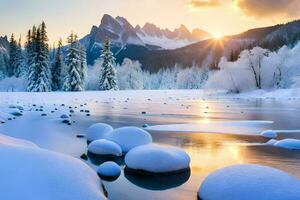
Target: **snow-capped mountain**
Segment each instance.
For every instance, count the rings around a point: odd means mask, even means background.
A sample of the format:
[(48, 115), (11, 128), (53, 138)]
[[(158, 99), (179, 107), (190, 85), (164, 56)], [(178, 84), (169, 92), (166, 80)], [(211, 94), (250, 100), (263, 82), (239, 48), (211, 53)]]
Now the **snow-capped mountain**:
[(110, 39), (112, 44), (119, 47), (123, 46), (127, 44), (133, 44), (138, 45), (145, 46), (144, 42), (138, 37), (136, 33), (134, 28), (132, 26), (125, 18), (119, 17), (114, 18), (109, 15), (105, 14), (107, 15), (104, 15), (99, 26), (93, 26), (91, 30), (89, 35), (85, 36), (81, 41), (83, 44), (84, 42), (86, 46), (93, 44), (94, 43), (98, 44), (97, 43), (101, 45), (105, 39), (105, 38), (109, 38)]
[(172, 31), (168, 30), (170, 29), (161, 29), (155, 25), (150, 23), (146, 23), (142, 28), (138, 24), (135, 28), (137, 35), (141, 38), (143, 42), (147, 44), (161, 47), (163, 49), (174, 49), (182, 47), (210, 37), (210, 34), (206, 32), (199, 29), (195, 29), (192, 34), (184, 25), (179, 26), (181, 27)]
[(203, 30), (197, 29), (191, 32), (183, 25), (173, 31), (166, 29), (162, 29), (153, 24), (147, 23), (142, 27), (138, 25), (134, 27), (124, 18), (119, 16), (115, 18), (106, 14), (103, 17), (99, 26), (93, 26), (89, 34), (79, 41), (87, 48), (87, 59), (89, 64), (91, 64), (100, 56), (101, 46), (105, 38), (109, 38), (111, 41), (113, 52), (116, 54), (121, 54), (126, 57), (133, 54), (137, 55), (146, 51), (150, 51), (156, 49), (173, 49), (180, 48), (207, 38), (211, 35)]
[(199, 29), (195, 29), (192, 33), (183, 25), (171, 32), (169, 29), (161, 29), (153, 24), (147, 23), (141, 28), (138, 24), (135, 28), (124, 18), (119, 16), (115, 18), (109, 15), (105, 14), (103, 17), (99, 26), (93, 26), (89, 35), (88, 35), (81, 40), (81, 42), (87, 44), (94, 43), (98, 43), (101, 45), (105, 38), (108, 37), (115, 46), (123, 47), (129, 44), (142, 46), (151, 45), (156, 46), (163, 49), (173, 49), (185, 46), (187, 45), (210, 37), (209, 33)]

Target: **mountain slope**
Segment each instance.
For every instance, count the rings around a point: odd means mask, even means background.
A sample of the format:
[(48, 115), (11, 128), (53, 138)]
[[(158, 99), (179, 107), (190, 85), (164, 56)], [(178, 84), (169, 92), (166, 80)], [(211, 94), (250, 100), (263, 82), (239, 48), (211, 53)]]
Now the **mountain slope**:
[(229, 57), (232, 51), (236, 51), (238, 52), (246, 48), (250, 48), (255, 45), (258, 45), (272, 50), (276, 50), (284, 45), (293, 46), (300, 40), (300, 19), (286, 24), (282, 24), (268, 27), (252, 29), (240, 34), (225, 37), (221, 40), (210, 39), (202, 41), (174, 50), (159, 50), (149, 51), (133, 58), (140, 61), (145, 69), (154, 72), (166, 67), (172, 67), (176, 64), (182, 65), (183, 67), (190, 66), (194, 63), (201, 65), (207, 62), (211, 68), (216, 67), (220, 57), (225, 56)]
[(103, 17), (99, 26), (93, 26), (89, 34), (80, 40), (80, 43), (86, 47), (87, 51), (87, 56), (88, 64), (93, 64), (95, 59), (99, 58), (101, 51), (101, 46), (105, 38), (110, 38), (113, 52), (114, 52), (118, 58), (117, 54), (121, 53), (119, 57), (122, 57), (126, 55), (126, 50), (130, 49), (129, 55), (134, 51), (139, 52), (136, 54), (140, 54), (142, 52), (155, 50), (160, 49), (174, 49), (188, 45), (204, 39), (211, 36), (210, 34), (202, 30), (198, 29), (194, 30), (192, 33), (183, 25), (173, 31), (166, 29), (161, 29), (153, 24), (147, 23), (142, 27), (138, 26), (134, 27), (123, 17), (118, 17), (114, 18), (111, 16), (106, 14)]

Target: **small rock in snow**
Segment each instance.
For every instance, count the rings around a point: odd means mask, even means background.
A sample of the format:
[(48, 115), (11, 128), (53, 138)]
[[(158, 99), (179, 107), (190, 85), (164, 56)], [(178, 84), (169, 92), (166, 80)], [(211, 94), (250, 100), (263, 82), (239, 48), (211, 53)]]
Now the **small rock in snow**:
[(10, 114), (14, 115), (15, 116), (22, 116), (23, 115), (19, 109), (15, 108), (14, 109), (10, 109)]
[(69, 119), (70, 118), (69, 115), (65, 114), (63, 114), (59, 117), (62, 119)]
[(108, 134), (113, 131), (113, 129), (110, 125), (103, 123), (97, 123), (92, 125), (87, 129), (86, 133), (87, 139), (89, 142), (100, 139), (104, 139), (107, 135)]
[(265, 130), (267, 131), (263, 131), (260, 135), (263, 137), (273, 139), (277, 137), (277, 133), (275, 131), (271, 130)]
[(101, 177), (105, 179), (106, 178), (113, 177), (111, 178), (115, 177), (119, 177), (121, 173), (121, 169), (119, 165), (114, 162), (110, 161), (106, 162), (103, 162), (105, 163), (101, 164), (97, 170), (97, 172), (99, 175)]
[(121, 147), (117, 144), (115, 142), (104, 139), (99, 139), (101, 140), (95, 140), (88, 145), (88, 152), (97, 155), (104, 156), (108, 156), (117, 157), (122, 155), (122, 151)]
[(142, 145), (148, 144), (152, 142), (152, 136), (146, 131), (140, 128), (136, 127), (124, 127), (116, 129), (110, 133), (107, 137), (107, 139), (113, 141), (121, 146), (123, 152), (125, 153), (132, 149), (133, 148)]
[(79, 157), (84, 160), (88, 160), (88, 158), (86, 154), (83, 154)]
[(271, 139), (264, 144), (267, 145), (273, 146), (278, 140), (272, 139)]

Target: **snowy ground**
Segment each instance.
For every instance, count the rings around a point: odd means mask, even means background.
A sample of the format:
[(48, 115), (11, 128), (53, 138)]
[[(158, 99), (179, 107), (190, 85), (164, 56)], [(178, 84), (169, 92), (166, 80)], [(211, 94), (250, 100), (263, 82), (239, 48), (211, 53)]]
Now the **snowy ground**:
[[(153, 133), (155, 143), (164, 143), (179, 146), (187, 151), (191, 158), (192, 176), (185, 175), (179, 180), (175, 178), (171, 184), (164, 185), (160, 188), (170, 188), (181, 185), (179, 190), (170, 190), (163, 192), (152, 192), (154, 185), (147, 185), (123, 173), (115, 183), (106, 183), (106, 188), (112, 200), (117, 199), (121, 196), (125, 199), (132, 199), (131, 194), (125, 194), (118, 189), (121, 184), (122, 190), (133, 190), (136, 195), (147, 194), (144, 199), (164, 199), (160, 196), (168, 195), (172, 199), (183, 199), (183, 196), (196, 197), (200, 181), (206, 176), (203, 172), (207, 173), (230, 164), (255, 161), (262, 162), (261, 158), (252, 152), (245, 155), (241, 153), (240, 147), (236, 146), (231, 140), (220, 135), (212, 136), (205, 135), (201, 138), (191, 133), (215, 133), (244, 135), (253, 134), (258, 135), (262, 130), (273, 129), (282, 130), (286, 136), (295, 132), (286, 130), (300, 130), (298, 123), (300, 93), (300, 89), (290, 89), (288, 90), (266, 91), (258, 91), (240, 94), (227, 94), (223, 91), (183, 90), (163, 91), (120, 91), (116, 92), (32, 93), (0, 93), (0, 133), (9, 136), (32, 142), (41, 148), (69, 155), (79, 159), (81, 155), (87, 152), (87, 146), (85, 138), (77, 137), (79, 135), (84, 135), (87, 127), (94, 123), (103, 122), (108, 123), (115, 128), (132, 125), (141, 127), (145, 124), (151, 125), (147, 129), (158, 128), (159, 134)], [(269, 164), (290, 172), (299, 177), (300, 175), (296, 173), (299, 167), (292, 165), (279, 165), (274, 157)], [(262, 138), (255, 139), (244, 136), (246, 140), (238, 138), (238, 143), (267, 142)], [(71, 125), (62, 123), (61, 114), (71, 114)], [(83, 161), (96, 170), (98, 164), (93, 164), (89, 161)], [(276, 156), (277, 150), (270, 149), (276, 153), (263, 152), (270, 156)], [(171, 133), (172, 131), (183, 132), (184, 136)], [(0, 138), (0, 145), (5, 142), (5, 138)], [(285, 158), (280, 149), (280, 160)], [(16, 111), (20, 111), (22, 115), (17, 117)], [(210, 149), (218, 148), (217, 152)], [(145, 188), (152, 188), (152, 190), (145, 190)], [(220, 142), (217, 137), (222, 138)], [(298, 160), (291, 162), (298, 163)], [(162, 133), (163, 129), (167, 133)], [(286, 163), (291, 163), (290, 159)], [(279, 135), (280, 139), (284, 136)]]

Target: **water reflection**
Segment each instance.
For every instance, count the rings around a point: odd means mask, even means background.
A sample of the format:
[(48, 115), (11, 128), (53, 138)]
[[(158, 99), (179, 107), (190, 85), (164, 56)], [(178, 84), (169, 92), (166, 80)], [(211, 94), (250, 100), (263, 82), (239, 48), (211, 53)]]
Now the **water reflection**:
[(191, 172), (190, 170), (187, 170), (181, 173), (169, 175), (146, 175), (144, 176), (139, 174), (133, 173), (127, 170), (124, 170), (124, 174), (127, 179), (128, 180), (135, 185), (142, 188), (149, 190), (166, 190), (168, 189), (177, 187), (183, 184), (189, 180)]
[[(115, 181), (104, 183), (108, 191), (110, 200), (137, 200), (141, 199), (146, 200), (161, 200), (170, 199), (175, 200), (196, 199), (198, 189), (205, 177), (212, 172), (218, 169), (235, 164), (251, 163), (265, 165), (280, 169), (300, 178), (300, 151), (293, 151), (267, 146), (247, 146), (247, 144), (259, 143), (263, 143), (268, 140), (258, 136), (244, 136), (217, 134), (193, 133), (173, 133), (151, 132), (155, 143), (166, 144), (181, 147), (191, 156), (191, 170), (189, 173), (165, 177), (143, 177), (123, 171), (121, 176)], [(202, 121), (228, 120), (232, 119), (243, 120), (265, 120), (274, 121), (272, 129), (299, 129), (300, 111), (297, 107), (299, 101), (289, 101), (281, 102), (272, 100), (253, 99), (231, 99), (179, 100), (173, 101), (165, 99), (166, 105), (163, 100), (141, 101), (131, 99), (127, 102), (116, 103), (114, 112), (109, 114), (110, 110), (102, 109), (106, 105), (96, 106), (92, 110), (97, 110), (93, 118), (89, 119), (88, 123), (99, 122), (109, 123), (116, 127), (132, 125), (137, 126), (141, 126), (146, 123), (150, 125), (166, 124), (191, 123)], [(288, 134), (280, 134), (279, 139), (288, 138), (300, 138), (299, 134), (290, 133)], [(89, 159), (97, 166), (107, 160), (105, 159), (94, 158), (89, 156)], [(124, 165), (123, 159), (117, 161), (119, 165)], [(140, 115), (141, 111), (146, 111), (147, 115)], [(129, 109), (123, 110), (124, 105)]]
[(121, 166), (125, 165), (124, 161), (124, 157), (108, 157), (96, 155), (88, 152), (88, 157), (92, 164), (96, 165), (97, 166), (98, 166), (104, 163), (104, 162), (111, 161), (115, 162), (116, 163)]

